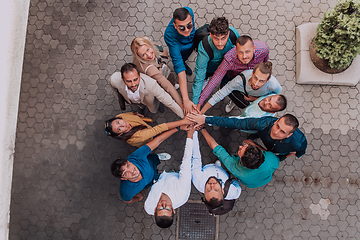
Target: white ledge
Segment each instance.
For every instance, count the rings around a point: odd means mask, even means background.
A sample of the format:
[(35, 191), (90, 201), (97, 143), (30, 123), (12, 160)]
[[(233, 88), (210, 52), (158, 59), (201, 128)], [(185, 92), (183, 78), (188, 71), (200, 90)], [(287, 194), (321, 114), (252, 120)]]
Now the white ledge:
[(335, 74), (331, 74), (325, 73), (318, 69), (312, 62), (310, 58), (309, 50), (309, 46), (312, 39), (315, 35), (317, 26), (320, 23), (306, 23), (296, 27), (296, 82), (299, 84), (313, 84), (334, 85), (338, 85), (355, 86), (359, 82), (360, 78), (360, 54), (355, 58), (352, 63), (348, 69), (341, 73)]

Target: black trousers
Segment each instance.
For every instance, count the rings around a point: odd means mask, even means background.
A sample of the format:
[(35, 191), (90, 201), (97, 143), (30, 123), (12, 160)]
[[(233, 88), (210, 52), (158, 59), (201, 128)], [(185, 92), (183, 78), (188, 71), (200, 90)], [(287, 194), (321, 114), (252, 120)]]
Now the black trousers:
[[(228, 95), (238, 108), (243, 109), (247, 107), (251, 102), (248, 101), (244, 99), (245, 93), (235, 90)], [(232, 77), (229, 77), (227, 73), (224, 78), (222, 80), (220, 84), (220, 88), (224, 87), (229, 81), (233, 80), (236, 76)]]

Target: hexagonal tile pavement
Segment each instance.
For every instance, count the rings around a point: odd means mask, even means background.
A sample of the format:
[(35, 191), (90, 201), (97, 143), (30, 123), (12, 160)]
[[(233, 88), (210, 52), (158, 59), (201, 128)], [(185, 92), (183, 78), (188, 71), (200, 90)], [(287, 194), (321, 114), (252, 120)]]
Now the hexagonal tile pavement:
[[(103, 0), (31, 0), (29, 14), (23, 69), (17, 131), (10, 217), (10, 239), (175, 239), (176, 231), (175, 224), (168, 229), (159, 229), (143, 209), (144, 200), (133, 204), (126, 204), (119, 199), (119, 181), (110, 174), (109, 165), (119, 156), (128, 156), (136, 149), (124, 143), (106, 136), (103, 129), (103, 121), (121, 112), (117, 99), (107, 81), (111, 74), (119, 70), (124, 63), (132, 61), (130, 46), (132, 39), (137, 36), (147, 36), (165, 46), (163, 34), (174, 10), (179, 7), (187, 5), (194, 10), (196, 27), (210, 22), (213, 17), (220, 15), (226, 16), (231, 24), (242, 34), (250, 34), (253, 38), (267, 42), (270, 48), (270, 60), (274, 65), (274, 74), (283, 86), (283, 93), (289, 99), (286, 111), (297, 116), (309, 143), (306, 154), (300, 159), (290, 157), (281, 163), (270, 184), (257, 189), (244, 188), (233, 210), (229, 213), (220, 217), (219, 239), (360, 239), (359, 210), (359, 187), (360, 123), (359, 84), (354, 87), (307, 85), (296, 85), (295, 80), (295, 27), (305, 22), (319, 22), (324, 12), (335, 5), (336, 1), (264, 0), (255, 1), (245, 0), (174, 1), (144, 0), (117, 1)], [(156, 152), (168, 151), (174, 158), (158, 167), (167, 171), (179, 169), (186, 134), (179, 131), (159, 146)], [(209, 127), (211, 134), (233, 154), (236, 150), (237, 144), (248, 136), (236, 130)], [(176, 120), (175, 114), (166, 109), (165, 113), (147, 114), (157, 123)], [(200, 141), (204, 164), (217, 160), (202, 137)], [(209, 114), (228, 116), (224, 111), (225, 101), (210, 109)], [(190, 199), (199, 200), (201, 196), (193, 186)], [(190, 67), (195, 68), (196, 53), (189, 58)], [(234, 109), (230, 115), (240, 115), (240, 110)], [(188, 78), (190, 92), (193, 76)], [(126, 111), (133, 110), (128, 106)]]

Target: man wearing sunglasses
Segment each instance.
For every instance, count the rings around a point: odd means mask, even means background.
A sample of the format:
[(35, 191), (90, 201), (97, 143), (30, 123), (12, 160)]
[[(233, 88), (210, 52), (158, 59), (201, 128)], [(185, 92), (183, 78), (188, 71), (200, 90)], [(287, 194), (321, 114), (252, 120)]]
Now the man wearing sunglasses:
[(208, 80), (204, 79), (210, 79), (222, 61), (224, 56), (229, 50), (233, 48), (236, 43), (236, 39), (240, 36), (237, 30), (229, 25), (228, 20), (224, 17), (215, 17), (210, 23), (208, 30), (210, 35), (206, 37), (198, 44), (198, 54), (196, 60), (195, 75), (194, 82), (192, 88), (193, 89), (192, 100), (194, 104), (198, 104), (198, 101), (202, 90), (206, 85)]
[(172, 225), (175, 212), (175, 209), (186, 203), (190, 195), (191, 189), (191, 159), (193, 147), (193, 136), (195, 131), (194, 127), (189, 127), (187, 130), (187, 138), (183, 157), (179, 172), (163, 172), (156, 183), (152, 186), (144, 205), (145, 211), (150, 215), (155, 215), (155, 221), (158, 226), (162, 228), (167, 228)]
[[(204, 202), (209, 208), (210, 212), (214, 209), (219, 208), (221, 205), (223, 209), (222, 213), (228, 212), (232, 209), (234, 201), (227, 207), (223, 204), (225, 200), (232, 200), (236, 199), (240, 196), (241, 190), (238, 180), (233, 179), (229, 179), (229, 175), (221, 166), (221, 162), (217, 160), (215, 164), (208, 164), (202, 167), (202, 163), (198, 138), (196, 133), (194, 134), (193, 145), (192, 165), (191, 167), (192, 181), (194, 185), (199, 192), (203, 193), (205, 197)], [(230, 184), (225, 194), (224, 188), (226, 190), (226, 181), (231, 181), (227, 184)]]
[(183, 7), (175, 10), (173, 14), (173, 18), (170, 22), (165, 31), (164, 36), (165, 41), (169, 49), (170, 54), (174, 67), (175, 73), (177, 74), (181, 93), (183, 98), (184, 110), (185, 113), (190, 112), (195, 106), (189, 98), (188, 93), (187, 86), (187, 82), (186, 75), (190, 75), (193, 73), (189, 67), (185, 62), (191, 54), (194, 49), (194, 42), (195, 30), (194, 15), (192, 9), (188, 7)]
[(262, 186), (270, 182), (272, 178), (274, 171), (278, 168), (279, 164), (279, 158), (271, 152), (265, 151), (262, 147), (255, 143), (251, 140), (244, 140), (242, 145), (239, 146), (238, 150), (236, 155), (231, 156), (223, 147), (219, 145), (209, 133), (204, 129), (201, 132), (205, 139), (208, 144), (218, 158), (233, 175), (238, 178), (241, 183), (250, 188), (257, 188)]

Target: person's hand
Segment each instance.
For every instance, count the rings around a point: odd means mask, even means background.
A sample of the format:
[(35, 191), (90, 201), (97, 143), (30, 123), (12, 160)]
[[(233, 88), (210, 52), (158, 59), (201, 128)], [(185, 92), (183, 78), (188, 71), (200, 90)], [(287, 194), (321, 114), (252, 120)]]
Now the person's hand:
[(192, 138), (195, 131), (196, 130), (194, 126), (193, 125), (189, 125), (186, 131), (187, 131), (187, 138)]
[(183, 110), (185, 115), (186, 115), (191, 112), (195, 110), (196, 109), (198, 108), (196, 106), (191, 100), (187, 99), (188, 100), (183, 100), (184, 109)]
[(145, 116), (137, 112), (133, 112), (133, 116), (134, 115), (141, 117), (143, 117)]
[(184, 125), (189, 125), (193, 123), (194, 122), (190, 121), (185, 115), (185, 118), (181, 120), (183, 126)]
[(250, 96), (250, 94), (247, 98), (247, 96), (244, 96), (244, 99), (247, 101), (254, 101), (258, 98), (260, 97)]
[(204, 128), (204, 124), (200, 125), (195, 126), (196, 130), (198, 130), (198, 131), (203, 129)]
[(254, 141), (250, 139), (247, 139), (242, 142), (245, 144), (252, 145), (256, 145)]
[(195, 123), (196, 123), (195, 127), (199, 126), (205, 123), (205, 116), (198, 114), (200, 113), (193, 113), (195, 112), (188, 114), (187, 117), (189, 120)]
[(296, 157), (296, 152), (291, 152), (285, 157), (289, 157), (292, 156)]

